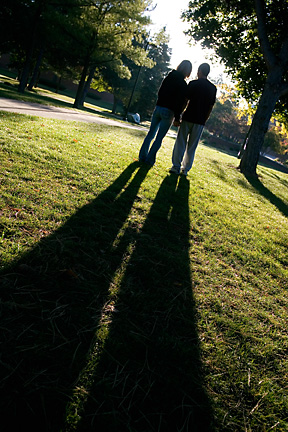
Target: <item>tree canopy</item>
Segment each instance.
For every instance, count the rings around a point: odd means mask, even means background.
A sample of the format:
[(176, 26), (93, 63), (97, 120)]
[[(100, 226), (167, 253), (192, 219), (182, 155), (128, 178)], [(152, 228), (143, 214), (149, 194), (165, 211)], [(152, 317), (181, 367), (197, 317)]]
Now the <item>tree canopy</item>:
[(82, 19), (84, 24), (81, 33), (81, 62), (83, 67), (79, 86), (74, 105), (78, 106), (83, 104), (83, 91), (85, 87), (85, 82), (89, 86), (93, 78), (97, 66), (110, 62), (114, 62), (115, 67), (123, 68), (122, 56), (124, 53), (127, 57), (140, 64), (145, 61), (146, 55), (145, 51), (141, 46), (133, 47), (133, 39), (141, 38), (145, 30), (145, 26), (149, 23), (149, 19), (144, 14), (149, 1), (145, 0), (137, 0), (132, 2), (131, 0), (116, 0), (109, 2), (106, 0), (101, 0), (84, 9)]
[(133, 112), (141, 112), (143, 117), (150, 118), (153, 112), (157, 98), (157, 94), (162, 81), (168, 73), (170, 69), (169, 65), (171, 54), (171, 50), (168, 45), (169, 41), (165, 28), (164, 28), (150, 40), (148, 46), (148, 56), (154, 63), (152, 68), (143, 67), (139, 78), (138, 90), (131, 105)]
[[(145, 64), (146, 52), (139, 46), (135, 49), (132, 44), (133, 39), (141, 39), (150, 21), (145, 12), (152, 0), (24, 0), (3, 0), (3, 6), (0, 12), (0, 22), (5, 30), (3, 39), (0, 43), (0, 49), (2, 53), (8, 52), (17, 58), (18, 68), (22, 70), (20, 77), (19, 91), (23, 92), (35, 66), (40, 64), (40, 57), (48, 62), (53, 70), (68, 71), (80, 80), (74, 106), (82, 105), (86, 91), (98, 66), (113, 61), (115, 70), (123, 74), (125, 67), (122, 62), (123, 53), (137, 64)], [(147, 67), (150, 62), (146, 62)]]
[(141, 114), (141, 118), (150, 118), (154, 109), (157, 97), (157, 93), (161, 83), (164, 78), (170, 70), (169, 63), (170, 62), (171, 50), (168, 46), (169, 39), (164, 28), (160, 32), (150, 37), (145, 38), (142, 44), (145, 48), (147, 55), (147, 59), (151, 61), (147, 68), (147, 62), (137, 66), (133, 61), (126, 58), (124, 62), (128, 67), (131, 72), (131, 78), (117, 79), (115, 75), (108, 78), (114, 93), (119, 100), (120, 98), (128, 111), (128, 107), (131, 112), (137, 112)]

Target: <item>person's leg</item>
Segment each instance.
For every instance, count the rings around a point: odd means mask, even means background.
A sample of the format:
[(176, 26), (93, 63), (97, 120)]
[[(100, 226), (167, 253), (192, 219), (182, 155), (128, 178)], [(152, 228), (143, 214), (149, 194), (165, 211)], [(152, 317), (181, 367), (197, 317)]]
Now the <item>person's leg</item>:
[(188, 141), (181, 168), (181, 171), (186, 175), (191, 168), (193, 164), (194, 159), (196, 150), (204, 127), (203, 125), (193, 124), (192, 123), (192, 127), (190, 131), (190, 135)]
[(172, 154), (172, 164), (171, 172), (179, 173), (184, 153), (186, 148), (187, 142), (187, 137), (189, 133), (191, 123), (184, 121), (183, 120), (179, 128), (176, 140), (174, 146)]
[(146, 160), (148, 153), (150, 144), (156, 134), (157, 130), (158, 130), (161, 119), (159, 107), (156, 106), (153, 113), (152, 117), (149, 131), (144, 140), (139, 152), (139, 160), (142, 161), (146, 161)]
[(170, 110), (162, 107), (160, 111), (161, 120), (158, 132), (156, 138), (151, 147), (149, 151), (148, 155), (146, 159), (146, 162), (152, 165), (154, 165), (156, 159), (156, 155), (162, 144), (163, 139), (167, 133), (173, 121), (174, 117), (174, 113)]

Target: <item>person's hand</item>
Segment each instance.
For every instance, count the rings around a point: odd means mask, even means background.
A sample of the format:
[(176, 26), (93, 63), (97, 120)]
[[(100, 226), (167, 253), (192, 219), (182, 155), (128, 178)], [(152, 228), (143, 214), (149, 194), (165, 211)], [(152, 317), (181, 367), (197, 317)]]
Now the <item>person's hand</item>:
[(178, 120), (174, 120), (173, 122), (173, 126), (178, 127), (180, 126), (180, 121)]

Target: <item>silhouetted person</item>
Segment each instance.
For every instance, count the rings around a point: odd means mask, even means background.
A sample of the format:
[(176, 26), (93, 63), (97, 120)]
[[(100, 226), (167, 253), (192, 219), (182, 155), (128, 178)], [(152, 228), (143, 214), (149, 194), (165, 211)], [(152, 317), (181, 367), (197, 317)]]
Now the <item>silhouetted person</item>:
[[(172, 70), (163, 81), (158, 92), (158, 97), (151, 121), (150, 129), (141, 147), (139, 154), (139, 160), (154, 166), (156, 155), (161, 146), (163, 139), (167, 133), (174, 119), (175, 119), (174, 124), (179, 126), (180, 122), (180, 116), (185, 106), (187, 86), (185, 79), (189, 77), (192, 70), (192, 66), (191, 62), (187, 60), (183, 60), (178, 66), (176, 70)], [(157, 132), (157, 136), (149, 151), (150, 144)]]

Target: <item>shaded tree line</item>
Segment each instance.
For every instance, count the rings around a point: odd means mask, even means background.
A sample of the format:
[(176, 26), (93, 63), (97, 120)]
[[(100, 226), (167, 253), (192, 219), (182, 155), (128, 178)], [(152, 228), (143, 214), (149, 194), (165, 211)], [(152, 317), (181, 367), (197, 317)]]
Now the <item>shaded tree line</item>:
[[(75, 98), (74, 107), (81, 107), (91, 86), (97, 87), (98, 82), (104, 90), (112, 89), (117, 97), (125, 97), (129, 92), (129, 88), (135, 70), (139, 67), (146, 71), (156, 65), (152, 51), (144, 48), (148, 38), (147, 27), (150, 21), (147, 11), (150, 5), (150, 0), (88, 0), (3, 0), (0, 12), (0, 22), (2, 33), (0, 44), (0, 54), (9, 53), (12, 65), (18, 69), (19, 86), (18, 91), (23, 93), (27, 87), (31, 90), (36, 84), (41, 68), (52, 71), (60, 77), (70, 78), (78, 82), (77, 92)], [(160, 73), (162, 79), (168, 68), (169, 57), (167, 48), (167, 55), (164, 61), (165, 64)], [(162, 33), (162, 43), (166, 48), (167, 36)], [(123, 90), (118, 93), (118, 87)], [(121, 83), (117, 87), (117, 80)]]

